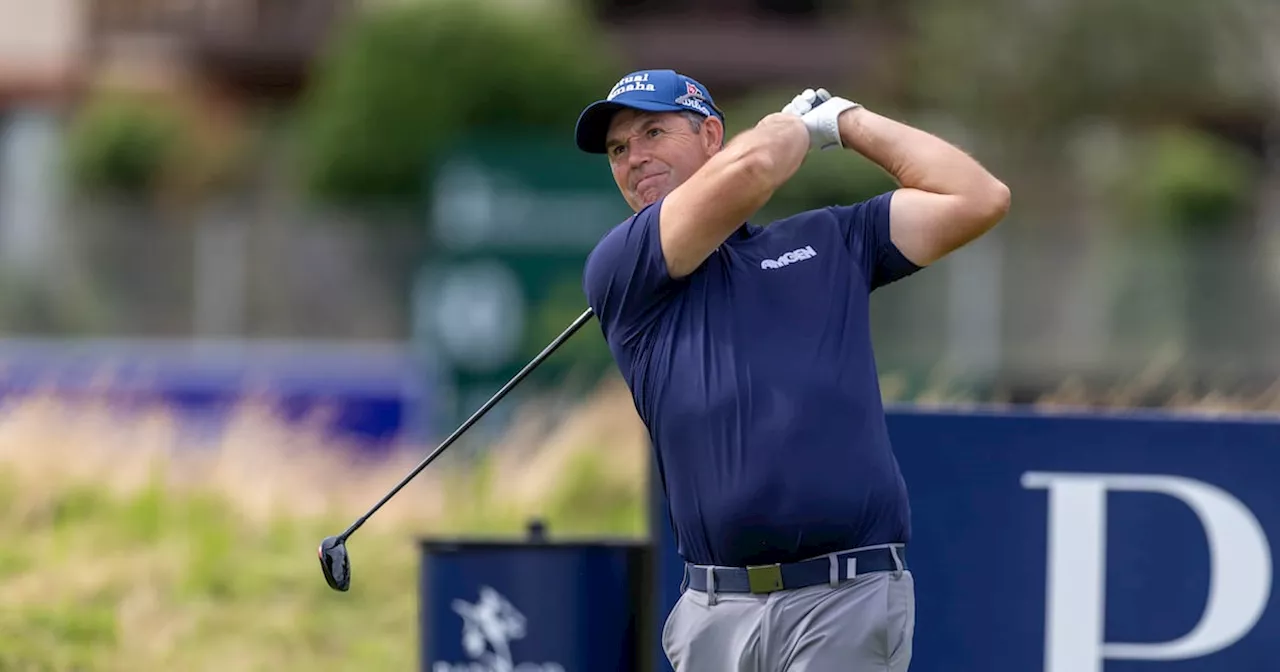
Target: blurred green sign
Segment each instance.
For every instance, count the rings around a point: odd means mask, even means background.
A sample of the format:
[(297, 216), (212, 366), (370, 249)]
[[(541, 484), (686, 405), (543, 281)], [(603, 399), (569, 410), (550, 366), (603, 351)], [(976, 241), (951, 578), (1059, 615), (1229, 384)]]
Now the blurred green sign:
[[(436, 416), (444, 432), (469, 416), (587, 307), (580, 285), (585, 257), (606, 231), (632, 214), (617, 190), (604, 157), (582, 154), (569, 142), (506, 137), (463, 142), (435, 169), (429, 195), (428, 221), (431, 245), (414, 289), (413, 303), (415, 342), (431, 357), (449, 388), (434, 396), (443, 411)], [(543, 383), (556, 384), (571, 372), (607, 364), (607, 352), (596, 326), (584, 328), (485, 419), (485, 426), (499, 429), (510, 411)]]

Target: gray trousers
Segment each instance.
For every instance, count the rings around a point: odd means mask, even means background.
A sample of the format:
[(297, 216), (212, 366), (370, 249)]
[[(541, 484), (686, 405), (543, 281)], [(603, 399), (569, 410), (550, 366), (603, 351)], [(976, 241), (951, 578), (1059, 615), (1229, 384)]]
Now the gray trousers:
[(705, 592), (686, 590), (668, 615), (662, 634), (663, 647), (676, 672), (906, 672), (911, 658), (915, 619), (914, 581), (910, 571), (865, 573), (835, 587), (823, 585), (764, 594), (717, 593), (711, 601)]

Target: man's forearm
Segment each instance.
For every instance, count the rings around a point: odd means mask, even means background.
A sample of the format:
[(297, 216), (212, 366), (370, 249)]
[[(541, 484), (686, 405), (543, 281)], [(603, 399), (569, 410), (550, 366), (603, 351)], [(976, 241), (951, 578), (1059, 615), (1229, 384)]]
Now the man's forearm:
[[(806, 132), (801, 121), (771, 114), (754, 127), (738, 135), (713, 157), (679, 190), (681, 198), (695, 198), (702, 203), (700, 218), (707, 222), (723, 221), (726, 228), (722, 233), (726, 236), (767, 201), (774, 192), (798, 170), (804, 159), (807, 146)], [(697, 195), (687, 197), (684, 192)]]
[(708, 168), (746, 167), (744, 171), (750, 177), (749, 184), (739, 184), (753, 192), (759, 201), (755, 204), (758, 208), (773, 192), (794, 175), (803, 162), (807, 148), (807, 138), (803, 125), (779, 115), (769, 115), (753, 128), (740, 134), (727, 144), (726, 149), (708, 162)]
[(854, 150), (881, 166), (904, 186), (932, 193), (958, 196), (970, 199), (1003, 198), (1004, 186), (980, 164), (961, 150), (938, 137), (875, 113), (863, 107), (846, 110), (839, 118), (839, 130), (842, 143), (846, 148)]
[(695, 270), (732, 232), (766, 203), (776, 189), (795, 173), (803, 161), (808, 145), (808, 136), (803, 122), (797, 117), (774, 114), (765, 118), (755, 127), (737, 136), (664, 200), (661, 212), (661, 241), (669, 272), (674, 277), (680, 277)]

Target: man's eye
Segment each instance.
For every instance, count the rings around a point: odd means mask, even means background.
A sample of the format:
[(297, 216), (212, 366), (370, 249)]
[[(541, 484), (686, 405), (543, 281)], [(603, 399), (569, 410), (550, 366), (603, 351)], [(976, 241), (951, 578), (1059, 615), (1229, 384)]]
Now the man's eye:
[(662, 130), (657, 128), (653, 128), (648, 131), (649, 136), (651, 137), (655, 137), (662, 132)]
[(616, 145), (612, 148), (611, 153), (612, 155), (616, 156), (620, 155), (625, 148), (623, 145)]

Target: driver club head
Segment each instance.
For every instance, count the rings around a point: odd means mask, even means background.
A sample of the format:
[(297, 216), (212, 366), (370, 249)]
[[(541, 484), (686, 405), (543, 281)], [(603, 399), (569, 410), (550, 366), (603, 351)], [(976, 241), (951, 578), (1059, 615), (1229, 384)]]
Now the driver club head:
[(372, 507), (341, 534), (325, 538), (320, 545), (318, 553), (321, 566), (327, 582), (332, 589), (345, 592), (350, 588), (350, 567), (345, 541), (384, 505), (475, 423), (502, 399), (518, 384), (594, 316), (594, 310), (588, 307), (579, 317), (506, 383), (446, 439), (403, 478)]
[(328, 585), (335, 590), (344, 592), (349, 590), (350, 584), (350, 564), (344, 541), (335, 536), (330, 536), (323, 540), (318, 551), (321, 567)]

